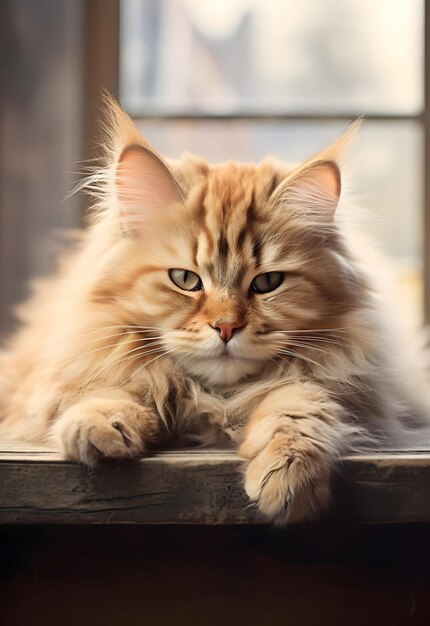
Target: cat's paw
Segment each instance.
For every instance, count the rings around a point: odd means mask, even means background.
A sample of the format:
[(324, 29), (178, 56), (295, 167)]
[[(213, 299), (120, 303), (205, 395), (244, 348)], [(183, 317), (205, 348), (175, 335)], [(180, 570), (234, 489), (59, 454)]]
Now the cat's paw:
[[(245, 469), (245, 489), (248, 496), (256, 505), (261, 512), (272, 521), (279, 525), (287, 523), (311, 519), (320, 513), (328, 505), (330, 494), (330, 481), (331, 467), (325, 454), (319, 449), (305, 440), (298, 445), (285, 433), (276, 433), (268, 444), (249, 461)], [(246, 442), (239, 452), (246, 457)]]
[(52, 434), (55, 441), (59, 445), (67, 459), (79, 461), (88, 465), (93, 465), (102, 458), (133, 458), (141, 456), (145, 449), (145, 441), (154, 440), (157, 434), (158, 426), (158, 419), (150, 410), (131, 400), (103, 399), (89, 399), (76, 404), (67, 409), (54, 425), (52, 429)]

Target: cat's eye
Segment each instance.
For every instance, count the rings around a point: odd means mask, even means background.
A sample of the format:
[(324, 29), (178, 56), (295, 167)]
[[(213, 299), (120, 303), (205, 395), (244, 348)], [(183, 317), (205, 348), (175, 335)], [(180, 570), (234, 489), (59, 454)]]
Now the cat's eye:
[(284, 273), (280, 272), (272, 271), (274, 272), (269, 272), (256, 276), (251, 283), (250, 290), (260, 294), (269, 292), (273, 291), (281, 285), (284, 279)]
[(168, 274), (171, 280), (175, 285), (181, 289), (188, 291), (197, 291), (203, 289), (203, 285), (201, 280), (199, 276), (193, 272), (188, 270), (180, 269), (169, 269)]

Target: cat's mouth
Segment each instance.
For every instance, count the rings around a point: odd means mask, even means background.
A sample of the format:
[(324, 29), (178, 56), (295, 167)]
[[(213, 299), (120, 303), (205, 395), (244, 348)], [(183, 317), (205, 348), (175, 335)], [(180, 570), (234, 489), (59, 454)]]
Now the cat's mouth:
[(247, 352), (245, 348), (235, 345), (229, 345), (219, 346), (220, 345), (204, 350), (197, 350), (193, 352), (192, 358), (185, 360), (183, 365), (187, 372), (200, 379), (207, 381), (211, 384), (219, 385), (232, 384), (249, 376), (254, 374), (260, 369), (262, 360), (252, 351)]
[(225, 350), (219, 355), (218, 359), (219, 358), (222, 360), (230, 360), (228, 361), (237, 360), (241, 360), (241, 357), (238, 357), (232, 354), (227, 350)]
[(196, 358), (201, 360), (222, 361), (230, 361), (228, 362), (250, 360), (245, 357), (235, 355), (229, 352), (224, 352), (220, 354), (214, 354), (196, 355)]
[(243, 354), (239, 354), (226, 344), (219, 350), (214, 353), (208, 353), (204, 358), (225, 362), (250, 361), (248, 360), (253, 360)]

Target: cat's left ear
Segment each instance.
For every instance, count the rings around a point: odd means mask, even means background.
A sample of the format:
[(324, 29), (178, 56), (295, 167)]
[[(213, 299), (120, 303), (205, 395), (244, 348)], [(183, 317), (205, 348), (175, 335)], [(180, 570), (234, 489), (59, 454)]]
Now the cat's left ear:
[(292, 211), (316, 222), (332, 222), (341, 192), (341, 180), (340, 171), (336, 163), (332, 161), (317, 161), (306, 166), (285, 179), (274, 192), (273, 197), (276, 204), (281, 204)]
[(341, 193), (341, 184), (340, 163), (346, 151), (361, 125), (362, 119), (360, 118), (349, 126), (345, 133), (333, 143), (319, 152), (285, 178), (271, 196), (276, 204), (280, 203), (297, 214), (309, 219), (316, 223), (332, 223)]
[(181, 191), (168, 166), (160, 156), (147, 145), (133, 144), (126, 147), (121, 154), (116, 169), (115, 182), (123, 231), (135, 237), (145, 225), (153, 225), (160, 220), (175, 203), (183, 201)]

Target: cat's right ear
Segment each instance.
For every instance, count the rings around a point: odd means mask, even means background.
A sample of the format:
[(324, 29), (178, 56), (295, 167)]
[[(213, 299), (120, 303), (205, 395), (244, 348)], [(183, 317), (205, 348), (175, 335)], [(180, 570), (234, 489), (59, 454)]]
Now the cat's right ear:
[(165, 162), (148, 146), (133, 144), (126, 147), (122, 152), (117, 163), (115, 175), (115, 184), (118, 202), (121, 225), (124, 233), (137, 237), (147, 225), (154, 225), (175, 203), (183, 201), (181, 191), (173, 175)]
[(275, 204), (287, 206), (292, 212), (305, 218), (317, 225), (331, 224), (340, 198), (341, 190), (341, 178), (339, 166), (348, 147), (355, 136), (362, 122), (361, 117), (347, 128), (345, 132), (336, 140), (289, 174), (278, 186), (272, 194), (272, 200)]

